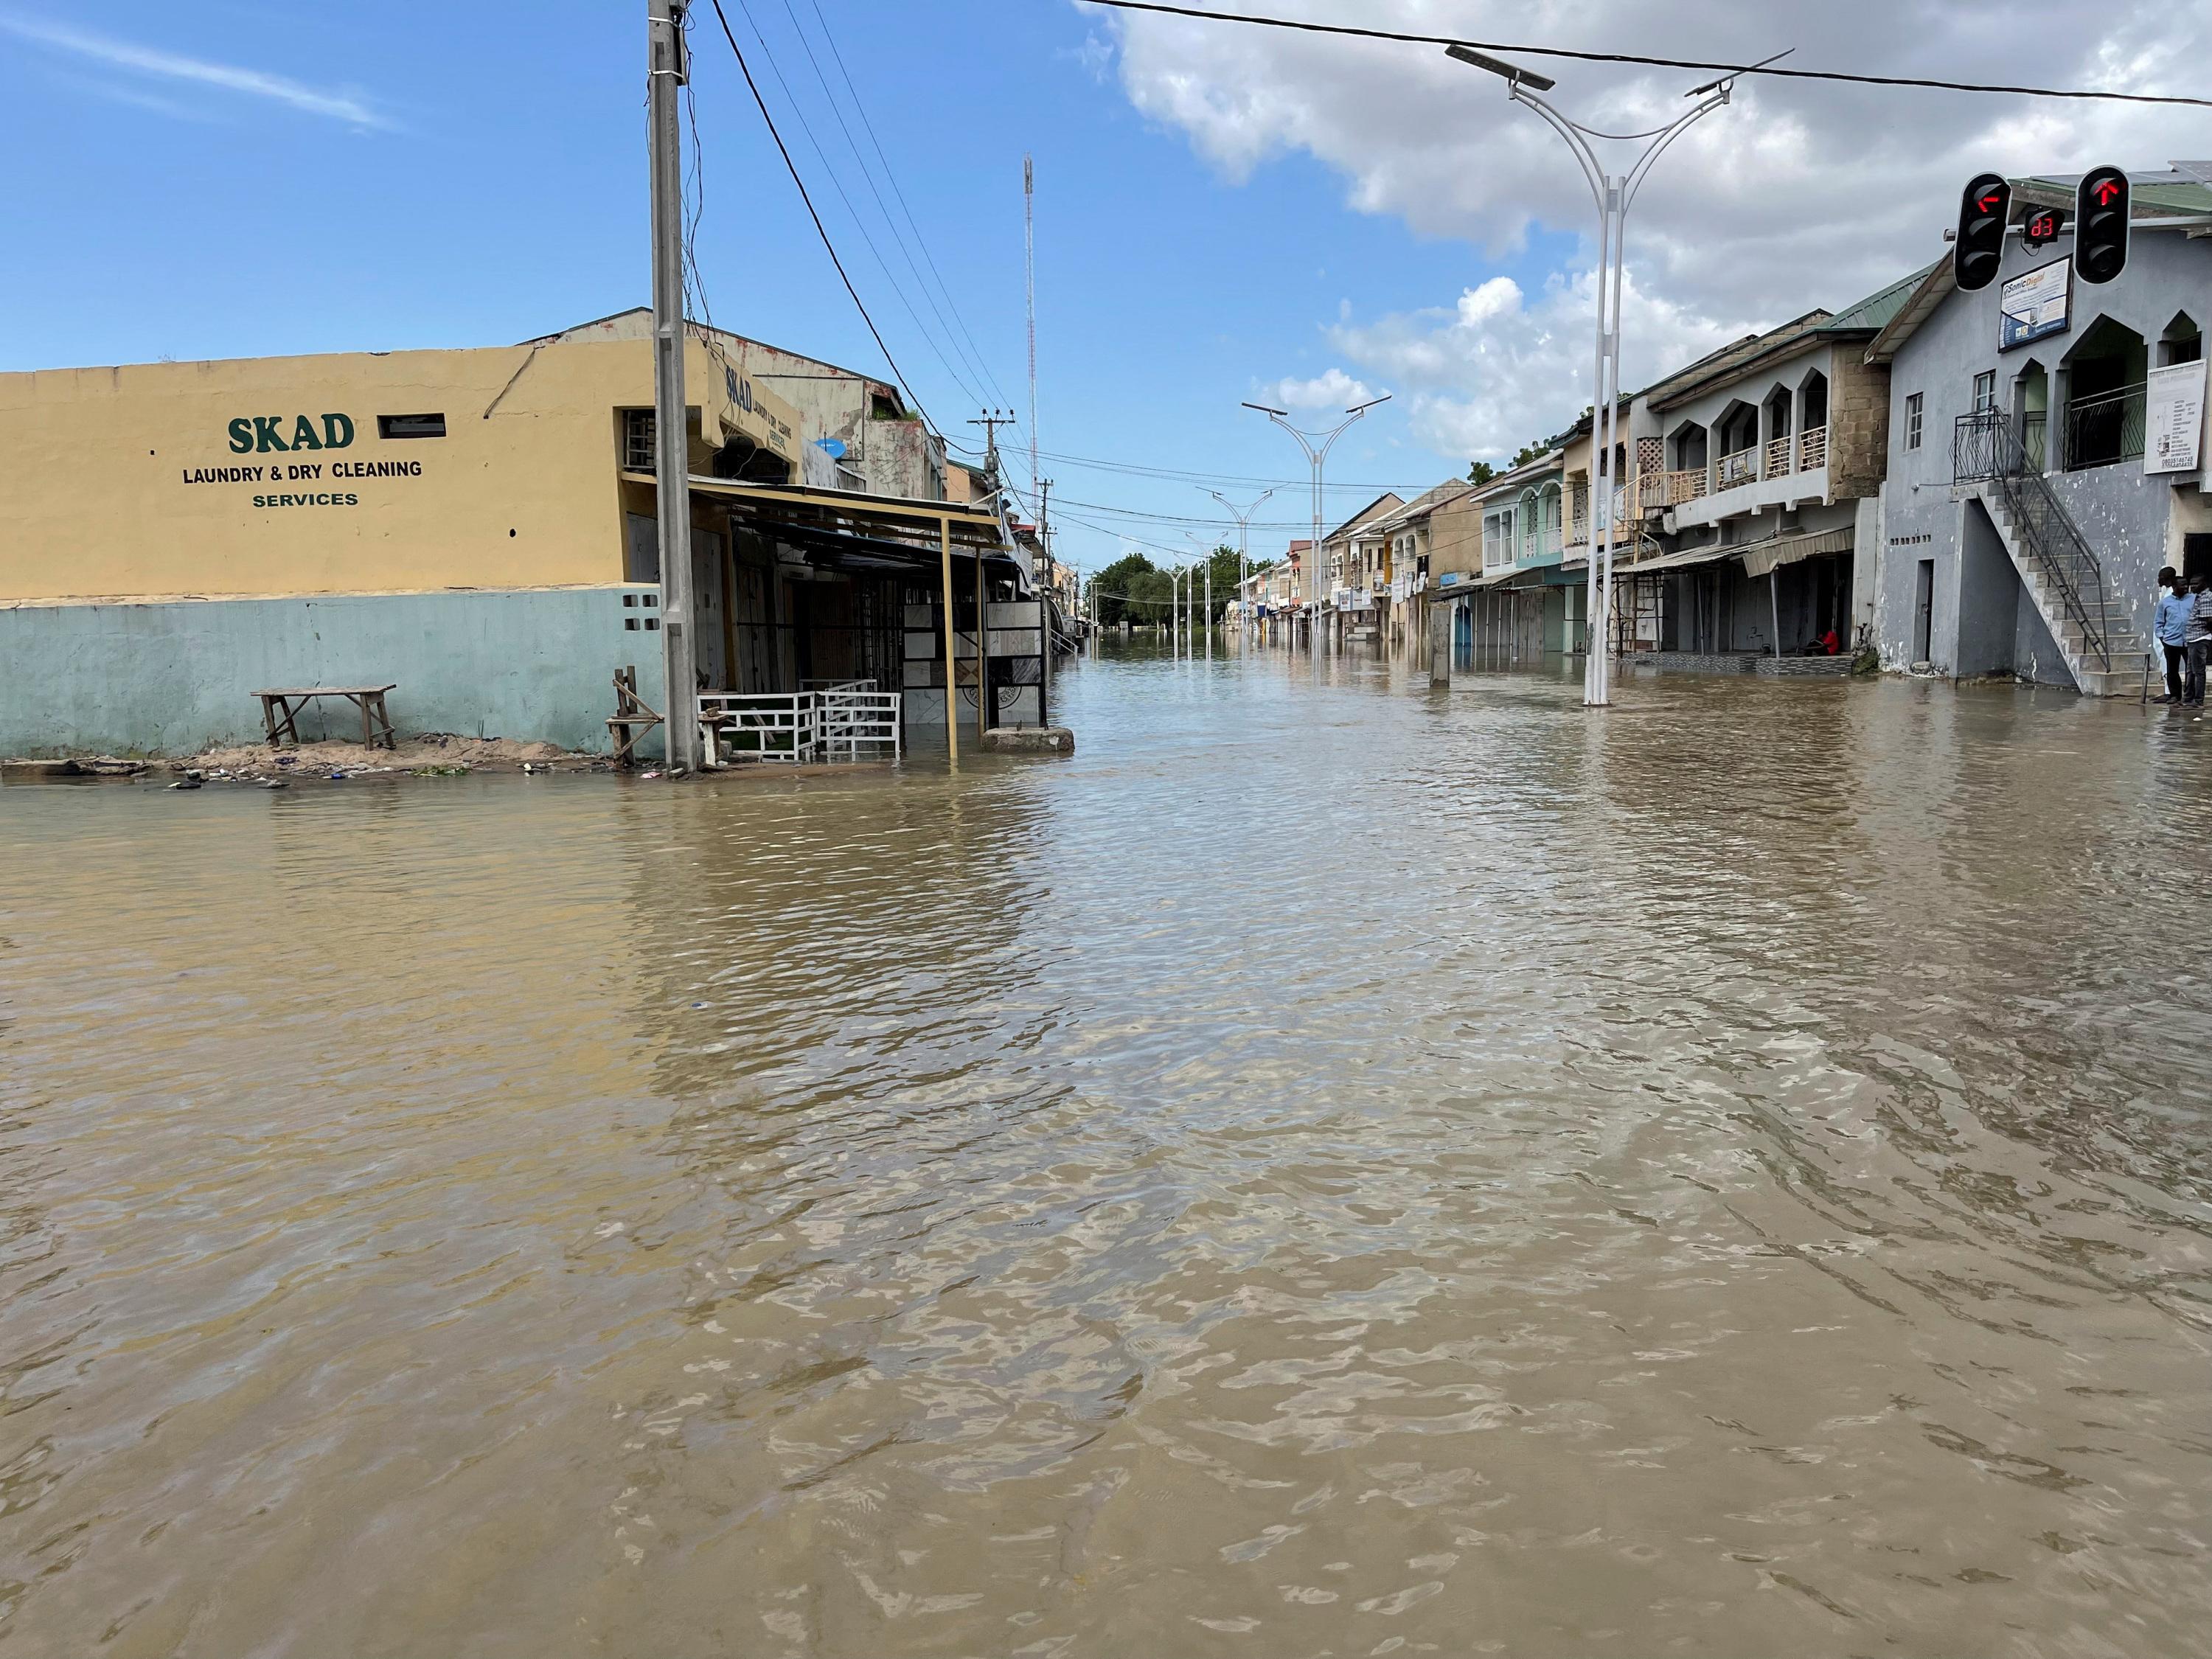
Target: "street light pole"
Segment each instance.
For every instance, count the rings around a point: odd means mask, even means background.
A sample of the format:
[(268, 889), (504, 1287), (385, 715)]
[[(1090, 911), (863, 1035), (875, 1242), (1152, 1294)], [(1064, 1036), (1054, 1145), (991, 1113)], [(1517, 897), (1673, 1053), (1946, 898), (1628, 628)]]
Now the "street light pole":
[[(1628, 211), (1657, 157), (1690, 125), (1730, 100), (1737, 71), (1685, 94), (1702, 100), (1686, 114), (1663, 127), (1632, 135), (1605, 133), (1573, 121), (1537, 94), (1554, 88), (1554, 81), (1465, 46), (1446, 47), (1449, 57), (1507, 80), (1510, 99), (1532, 109), (1566, 141), (1584, 173), (1599, 211), (1596, 354), (1592, 420), (1594, 520), (1586, 604), (1585, 706), (1603, 707), (1610, 702), (1609, 642), (1613, 580), (1615, 452), (1619, 434), (1620, 308), (1625, 277), (1625, 227)], [(1626, 174), (1608, 174), (1590, 141), (1649, 142)]]
[[(1204, 573), (1204, 605), (1200, 616), (1200, 626), (1205, 640), (1205, 654), (1210, 659), (1212, 653), (1213, 617), (1212, 607), (1211, 572), (1214, 549), (1206, 544), (1205, 539), (1190, 532), (1184, 532), (1186, 538), (1190, 541), (1200, 557)], [(1194, 656), (1196, 651), (1194, 633)]]
[(1310, 550), (1310, 583), (1313, 596), (1309, 609), (1310, 647), (1317, 659), (1321, 652), (1318, 610), (1324, 513), (1324, 471), (1327, 456), (1340, 435), (1372, 408), (1391, 398), (1388, 393), (1346, 410), (1346, 418), (1327, 434), (1308, 434), (1290, 424), (1286, 411), (1248, 402), (1242, 406), (1265, 414), (1297, 441), (1307, 456), (1312, 469), (1312, 510), (1313, 539)]
[(1247, 633), (1250, 631), (1250, 619), (1243, 611), (1249, 601), (1245, 594), (1245, 584), (1249, 580), (1249, 524), (1259, 508), (1277, 492), (1271, 488), (1241, 513), (1220, 492), (1209, 489), (1207, 493), (1227, 511), (1238, 526), (1239, 581), (1238, 586), (1240, 621), (1244, 623)]

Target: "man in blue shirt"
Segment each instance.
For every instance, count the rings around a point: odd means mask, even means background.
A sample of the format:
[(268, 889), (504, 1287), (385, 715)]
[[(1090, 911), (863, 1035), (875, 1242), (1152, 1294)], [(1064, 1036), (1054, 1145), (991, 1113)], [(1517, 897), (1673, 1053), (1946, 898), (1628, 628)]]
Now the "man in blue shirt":
[(2161, 593), (2155, 608), (2154, 633), (2165, 657), (2166, 695), (2156, 701), (2164, 703), (2179, 703), (2184, 700), (2183, 670), (2186, 657), (2188, 624), (2194, 608), (2193, 597), (2185, 591), (2177, 574), (2170, 567), (2160, 573)]

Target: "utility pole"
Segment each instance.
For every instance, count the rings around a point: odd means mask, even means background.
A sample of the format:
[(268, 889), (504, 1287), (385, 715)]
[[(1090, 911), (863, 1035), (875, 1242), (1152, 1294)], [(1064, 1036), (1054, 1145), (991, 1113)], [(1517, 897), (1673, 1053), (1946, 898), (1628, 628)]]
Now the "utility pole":
[(996, 431), (1000, 427), (1017, 424), (1012, 410), (987, 410), (984, 416), (972, 419), (967, 423), (986, 427), (987, 433), (986, 470), (994, 488), (1000, 484), (1000, 468), (996, 442)]
[(683, 190), (678, 100), (689, 76), (684, 25), (689, 0), (648, 0), (649, 86), (657, 511), (664, 658), (667, 763), (672, 770), (696, 771), (702, 764), (696, 641), (693, 635), (692, 558), (685, 371), (686, 330), (683, 229)]
[(1060, 600), (1059, 568), (1051, 551), (1048, 514), (1051, 480), (1038, 480), (1039, 499), (1037, 532), (1039, 546), (1045, 560), (1046, 579), (1040, 597), (1042, 658), (1040, 666), (1040, 725), (1049, 725), (1054, 672), (1054, 614)]

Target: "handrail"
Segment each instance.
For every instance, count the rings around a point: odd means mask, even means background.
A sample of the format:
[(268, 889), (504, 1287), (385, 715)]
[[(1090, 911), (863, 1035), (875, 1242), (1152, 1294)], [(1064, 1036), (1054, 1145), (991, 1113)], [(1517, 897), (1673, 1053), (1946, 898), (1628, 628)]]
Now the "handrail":
[(2006, 411), (1991, 408), (1957, 416), (1954, 434), (1954, 483), (1994, 484), (2022, 542), (2058, 592), (2066, 614), (2083, 630), (2085, 655), (2094, 653), (2107, 673), (2112, 672), (2111, 606), (2101, 564), (2042, 472), (2031, 463), (2021, 434)]

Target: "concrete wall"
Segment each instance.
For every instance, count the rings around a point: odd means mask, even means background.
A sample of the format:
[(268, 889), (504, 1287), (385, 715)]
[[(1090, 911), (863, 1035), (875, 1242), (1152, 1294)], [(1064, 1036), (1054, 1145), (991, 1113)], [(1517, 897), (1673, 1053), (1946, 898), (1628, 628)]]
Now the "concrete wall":
[(1862, 342), (1840, 344), (1832, 354), (1828, 433), (1830, 485), (1834, 499), (1860, 499), (1873, 495), (1881, 487), (1886, 469), (1890, 419), (1890, 371), (1887, 365), (1868, 365)]
[[(599, 753), (609, 748), (604, 720), (614, 711), (613, 672), (635, 665), (644, 701), (662, 708), (661, 635), (643, 629), (657, 588), (605, 588), (137, 603), (25, 605), (0, 609), (0, 755), (188, 754), (220, 744), (263, 740), (258, 689), (395, 683), (387, 711), (402, 737), (428, 731), (542, 741)], [(359, 736), (351, 706), (338, 701), (302, 721), (302, 735)]]
[[(1960, 673), (1960, 604), (1982, 594), (2003, 609), (2003, 597), (1984, 586), (1962, 589), (1959, 570), (1965, 521), (1953, 484), (1952, 441), (1955, 419), (1971, 410), (1974, 375), (1995, 369), (1998, 406), (2014, 408), (2016, 380), (2033, 362), (2055, 376), (2064, 356), (2102, 316), (2111, 316), (2147, 338), (2155, 363), (2158, 337), (2179, 311), (2212, 328), (2212, 242), (2186, 240), (2176, 231), (2136, 231), (2128, 268), (2118, 282), (2100, 287), (2075, 283), (2069, 331), (2008, 352), (1998, 352), (2002, 281), (2061, 256), (2071, 244), (2036, 251), (2009, 246), (1998, 281), (1974, 294), (1952, 293), (1898, 350), (1892, 369), (1888, 477), (1882, 494), (1883, 567), (1877, 581), (1875, 635), (1885, 665), (1900, 669), (1911, 662), (1915, 562), (1933, 556), (1938, 566), (1932, 662), (1943, 672)], [(2176, 559), (2181, 525), (2196, 529), (2204, 514), (2197, 475), (2147, 476), (2138, 460), (2050, 476), (2050, 481), (2104, 565), (2115, 594), (2126, 601), (2137, 631), (2148, 638), (2156, 570)], [(2057, 648), (2038, 617), (2031, 629), (2008, 609), (2005, 621), (2015, 626), (2014, 669), (2057, 661)], [(1908, 451), (1904, 410), (1914, 392), (1923, 398), (1922, 448)], [(2053, 407), (2050, 456), (2057, 461), (2059, 409)], [(2071, 683), (2062, 669), (2049, 676), (2057, 683)]]
[(2014, 672), (2018, 615), (2026, 590), (1983, 503), (1970, 500), (1960, 504), (1960, 550), (1955, 562), (1957, 625), (1949, 671), (1962, 678)]

